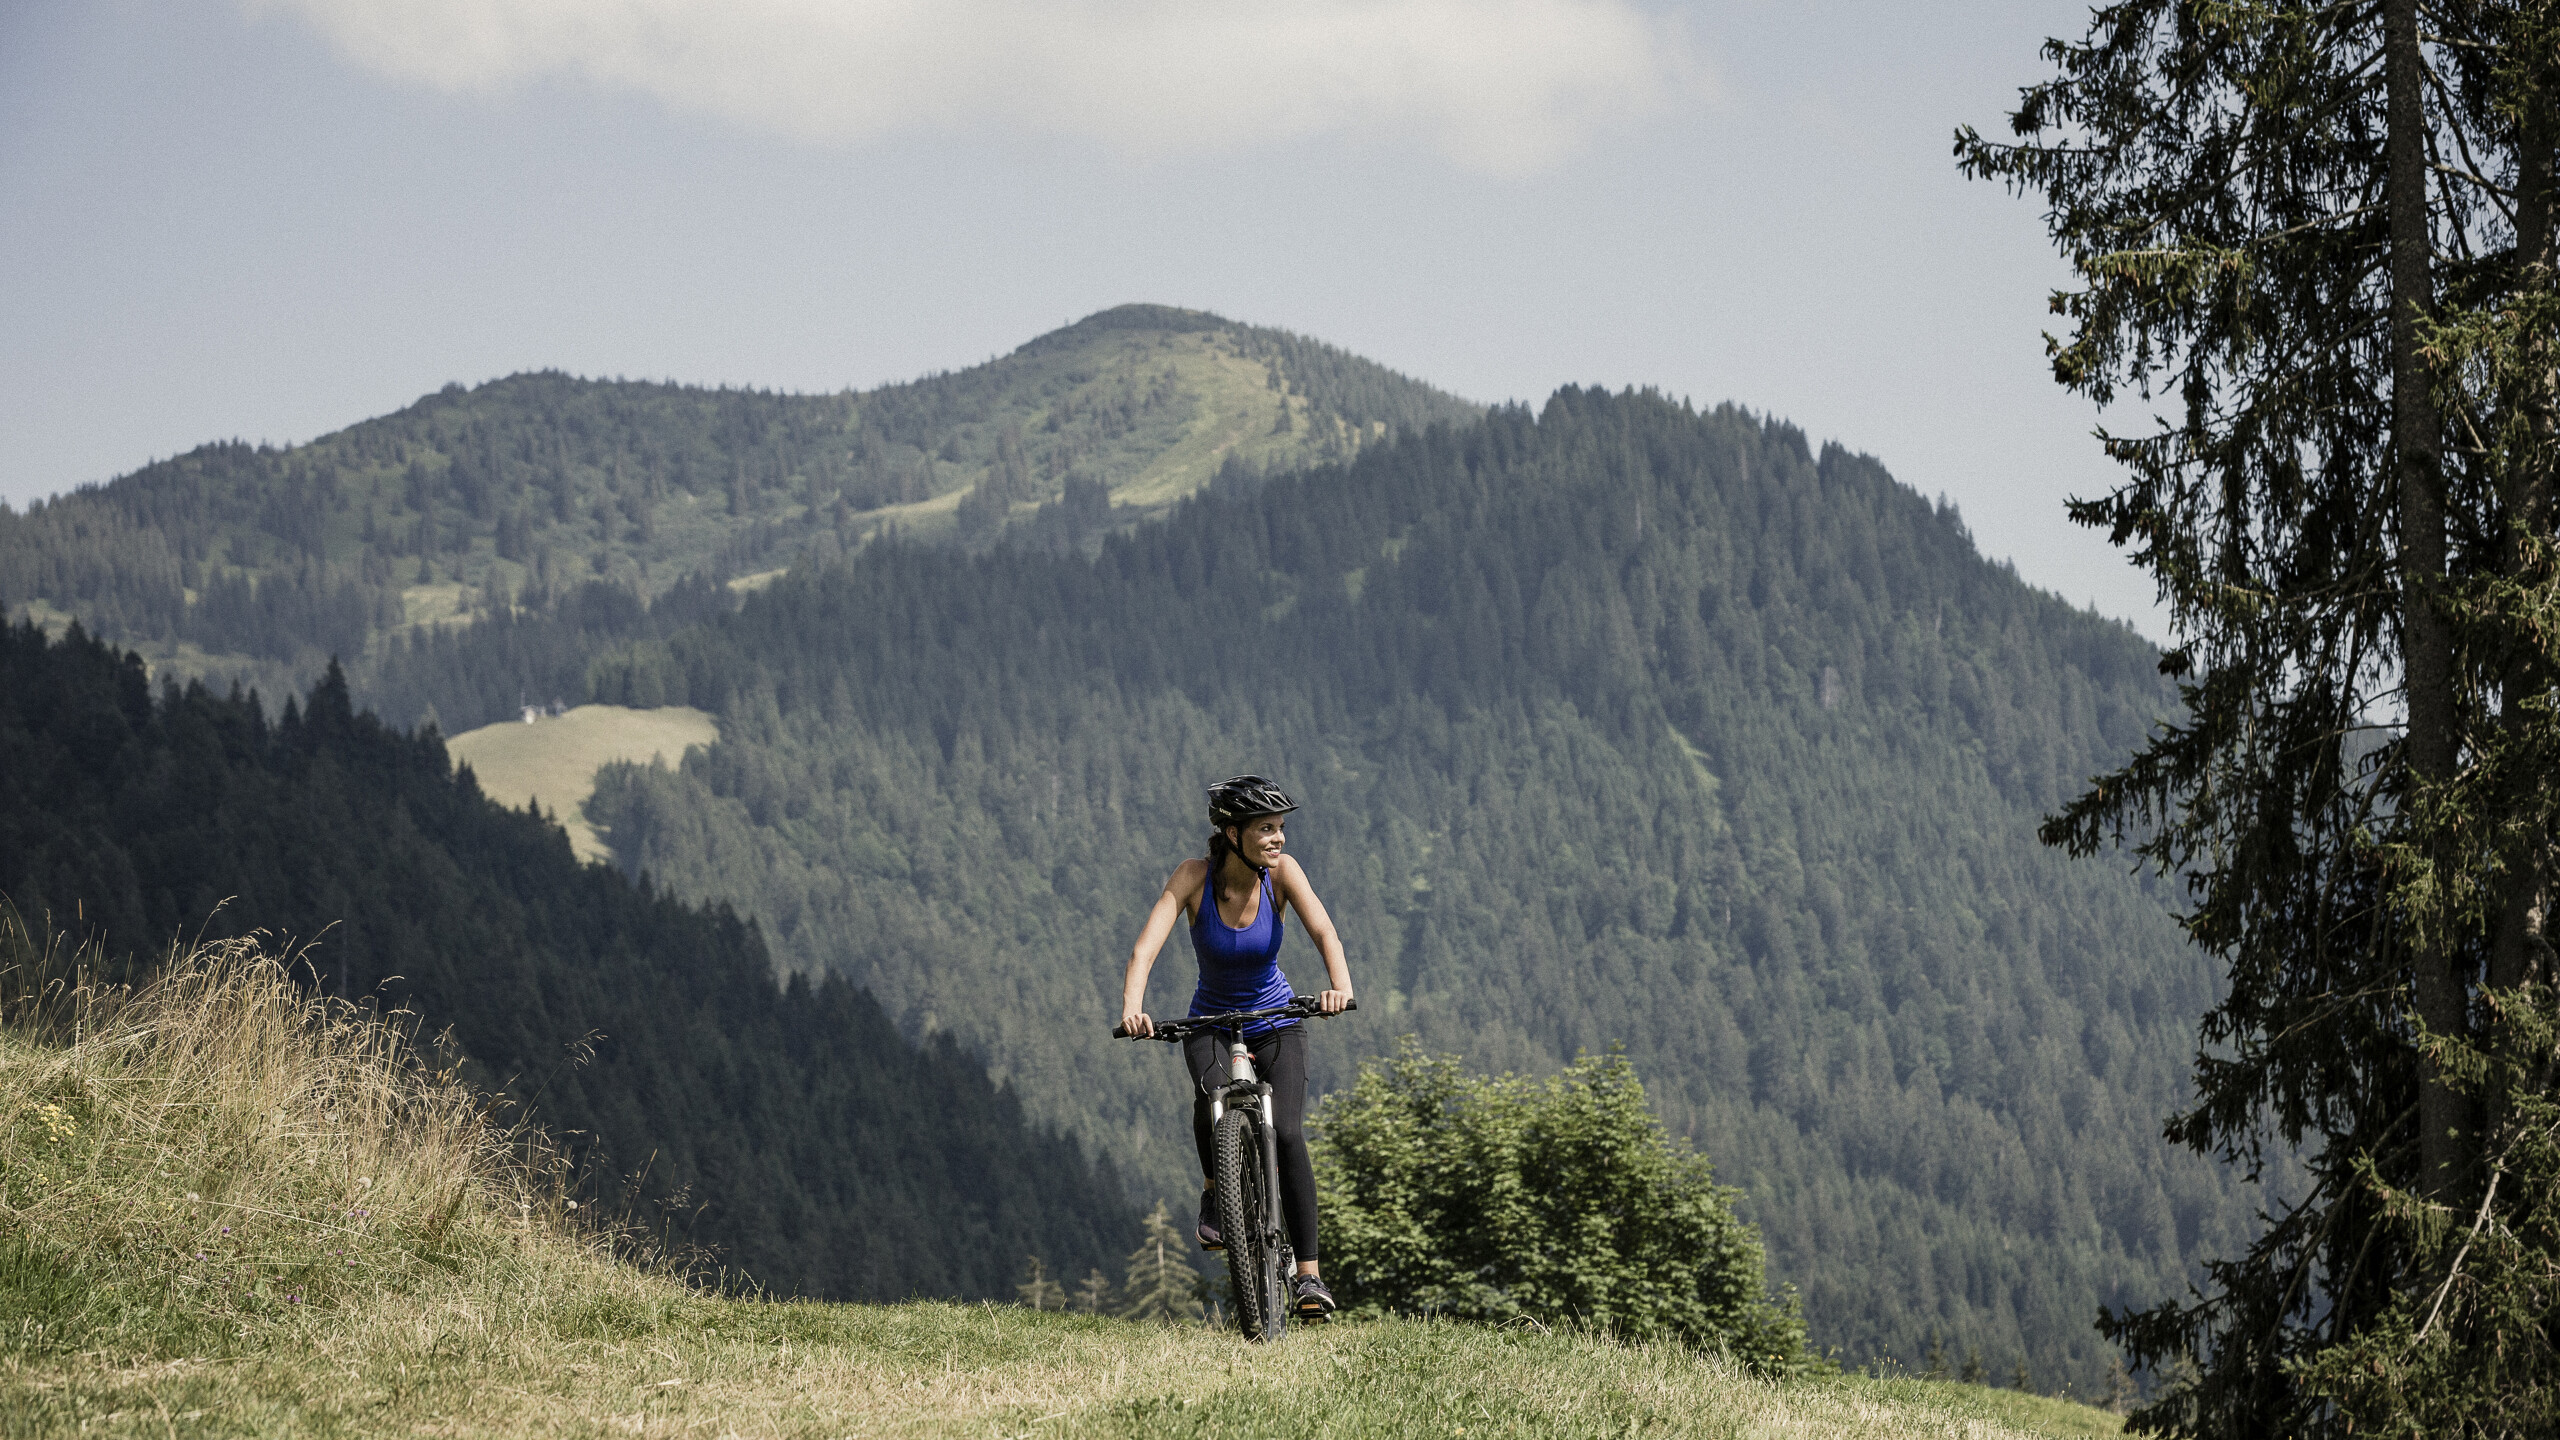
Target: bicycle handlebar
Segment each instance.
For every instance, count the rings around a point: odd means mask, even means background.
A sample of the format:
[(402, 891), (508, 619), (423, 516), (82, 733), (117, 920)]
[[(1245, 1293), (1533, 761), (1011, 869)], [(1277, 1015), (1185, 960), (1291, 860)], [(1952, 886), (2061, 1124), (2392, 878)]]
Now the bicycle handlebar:
[[(1114, 1038), (1150, 1038), (1173, 1042), (1205, 1030), (1230, 1030), (1252, 1020), (1276, 1017), (1311, 1018), (1324, 1016), (1318, 996), (1296, 995), (1285, 1005), (1255, 1010), (1223, 1013), (1156, 1022), (1151, 1036), (1139, 1037), (1128, 1034), (1125, 1022), (1114, 1025), (1112, 1032)], [(1342, 1014), (1357, 1009), (1356, 998), (1345, 1001)]]

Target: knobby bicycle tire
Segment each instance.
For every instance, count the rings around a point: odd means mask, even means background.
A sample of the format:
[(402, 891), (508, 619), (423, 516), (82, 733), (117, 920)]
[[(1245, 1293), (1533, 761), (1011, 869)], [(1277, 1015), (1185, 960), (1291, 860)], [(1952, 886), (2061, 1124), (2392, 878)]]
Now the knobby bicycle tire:
[(1269, 1233), (1259, 1115), (1238, 1107), (1221, 1116), (1214, 1133), (1215, 1186), (1231, 1297), (1240, 1331), (1248, 1340), (1274, 1340), (1286, 1332), (1285, 1279), (1274, 1285), (1272, 1274), (1279, 1266), (1276, 1238)]

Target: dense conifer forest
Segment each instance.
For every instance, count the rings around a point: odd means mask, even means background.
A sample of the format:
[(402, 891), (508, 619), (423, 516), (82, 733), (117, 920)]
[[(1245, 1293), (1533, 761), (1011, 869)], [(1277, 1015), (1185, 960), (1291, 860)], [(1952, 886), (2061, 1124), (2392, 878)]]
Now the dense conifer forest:
[(197, 684), (152, 694), (139, 660), (77, 633), (57, 642), (23, 624), (0, 628), (0, 891), (28, 918), (147, 961), (179, 935), (266, 932), (306, 941), (310, 981), (326, 993), (415, 1010), (431, 1035), (447, 1027), (475, 1073), (567, 1143), (589, 1171), (591, 1197), (635, 1205), (635, 1216), (779, 1291), (858, 1299), (1009, 1296), (1022, 1255), (1038, 1251), (1067, 1273), (1114, 1260), (1139, 1222), (1118, 1178), (1088, 1162), (1072, 1141), (1027, 1124), (1018, 1101), (948, 1038), (918, 1047), (901, 1037), (873, 999), (846, 982), (800, 978), (778, 989), (761, 935), (724, 905), (696, 907), (604, 867), (578, 865), (558, 827), (485, 800), (434, 734), (403, 735), (354, 710), (336, 672), (271, 723), (255, 697), (216, 697)]
[[(1748, 412), (1580, 390), (1486, 415), (1308, 341), (1139, 306), (1095, 317), (982, 369), (854, 397), (771, 397), (529, 377), (431, 400), (375, 426), (509, 422), (479, 501), (428, 486), (474, 525), (468, 584), (413, 550), (426, 511), (378, 509), (364, 555), (393, 565), (398, 615), (375, 614), (348, 684), (380, 714), (476, 726), (533, 697), (712, 709), (723, 738), (675, 771), (609, 768), (588, 809), (635, 880), (754, 918), (781, 971), (859, 985), (906, 1037), (971, 1057), (1047, 1124), (1114, 1158), (1139, 1203), (1191, 1197), (1179, 1075), (1164, 1052), (1105, 1040), (1127, 942), (1167, 870), (1202, 844), (1201, 784), (1246, 769), (1272, 774), (1306, 802), (1291, 836), (1349, 942), (1363, 1009), (1316, 1031), (1320, 1087), (1408, 1033), (1479, 1068), (1541, 1072), (1622, 1044), (1671, 1129), (1704, 1149), (1768, 1239), (1770, 1278), (1799, 1286), (1814, 1341), (1853, 1359), (1979, 1350), (1994, 1369), (2093, 1394), (2113, 1359), (2089, 1325), (2096, 1309), (2179, 1294), (2201, 1255), (2233, 1253), (2251, 1227), (2256, 1194), (2213, 1164), (2160, 1143), (2213, 982), (2152, 893), (2113, 866), (2069, 864), (2036, 844), (2036, 823), (2176, 705), (2148, 643), (1981, 558), (1954, 512), (1900, 487), (1879, 464)], [(128, 513), (139, 536), (161, 476), (0, 523), (0, 597), (79, 614), (65, 534)], [(1102, 358), (1171, 366), (1196, 412), (1216, 388), (1182, 377), (1245, 373), (1273, 418), (1220, 450), (1101, 406)], [(935, 500), (851, 511), (867, 460), (916, 441), (916, 462), (974, 468)], [(640, 519), (595, 501), (614, 474), (691, 477)], [(295, 451), (225, 502), (284, 518)], [(1190, 966), (1178, 936), (1152, 991), (1158, 1012), (1182, 1009)], [(187, 640), (153, 652), (164, 674), (213, 669)], [(1017, 460), (1053, 491), (994, 504)], [(798, 434), (849, 459), (817, 487)], [(297, 660), (316, 664), (318, 622), (284, 616)], [(257, 573), (250, 600), (295, 595), (282, 561)], [(241, 520), (226, 558), (284, 543)], [(1093, 371), (1033, 408), (1041, 383)]]
[[(1701, 414), (1655, 396), (1563, 391), (1543, 409), (1411, 434), (1341, 467), (1217, 489), (1087, 558), (878, 545), (854, 563), (809, 568), (597, 675), (608, 686), (645, 667), (657, 694), (717, 710), (724, 740), (677, 772), (610, 769), (591, 809), (626, 863), (689, 895), (725, 895), (763, 919), (789, 965), (859, 979), (912, 1034), (957, 1033), (1005, 1077), (1035, 1079), (1040, 1114), (1128, 1157), (1163, 1194), (1190, 1184), (1176, 1072), (1161, 1054), (1103, 1041), (1130, 935), (1171, 865), (1202, 845), (1201, 783), (1254, 768), (1303, 797), (1292, 841), (1349, 940), (1363, 1011), (1317, 1029), (1320, 1084), (1409, 1031), (1480, 1066), (1538, 1071), (1623, 1043), (1672, 1128), (1703, 1146), (1768, 1235), (1772, 1276), (1801, 1286), (1816, 1343), (1916, 1360), (1934, 1336), (2087, 1393), (2109, 1364), (2088, 1323), (2097, 1304), (2175, 1292), (2201, 1247), (2228, 1247), (2249, 1223), (2250, 1197), (2227, 1174), (2158, 1142), (2211, 975), (2138, 883), (2040, 850), (2034, 821), (2173, 703), (2138, 635), (2030, 589), (1977, 554), (1956, 516), (1896, 485), (1878, 464), (1730, 408)], [(1181, 1009), (1189, 966), (1178, 939), (1152, 994), (1159, 1010)]]

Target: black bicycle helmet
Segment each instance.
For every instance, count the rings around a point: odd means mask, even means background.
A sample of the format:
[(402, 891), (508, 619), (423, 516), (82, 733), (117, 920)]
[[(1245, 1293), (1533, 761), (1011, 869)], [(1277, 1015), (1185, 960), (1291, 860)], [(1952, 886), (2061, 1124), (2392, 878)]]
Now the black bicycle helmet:
[(1227, 779), (1207, 787), (1210, 819), (1213, 827), (1221, 830), (1262, 816), (1284, 814), (1298, 808), (1295, 802), (1263, 776), (1248, 774)]

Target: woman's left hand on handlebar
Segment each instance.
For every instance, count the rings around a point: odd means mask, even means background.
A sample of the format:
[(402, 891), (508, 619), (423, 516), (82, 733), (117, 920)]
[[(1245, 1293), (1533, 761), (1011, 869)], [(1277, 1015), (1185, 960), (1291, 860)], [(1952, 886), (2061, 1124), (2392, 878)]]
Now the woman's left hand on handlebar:
[(1353, 993), (1348, 990), (1326, 989), (1319, 997), (1319, 1009), (1322, 1014), (1333, 1015), (1341, 1013), (1353, 1000)]

